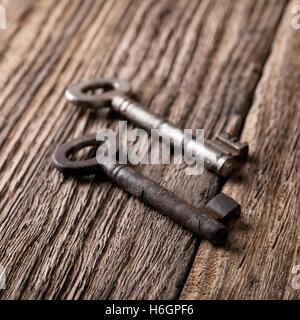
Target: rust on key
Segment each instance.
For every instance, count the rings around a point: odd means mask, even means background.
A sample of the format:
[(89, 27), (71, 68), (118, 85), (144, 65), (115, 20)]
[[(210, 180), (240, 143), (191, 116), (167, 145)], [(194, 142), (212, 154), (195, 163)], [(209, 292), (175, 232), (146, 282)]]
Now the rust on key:
[(92, 175), (102, 173), (117, 185), (139, 199), (186, 228), (202, 238), (210, 241), (215, 245), (225, 245), (228, 235), (228, 229), (222, 222), (239, 215), (240, 207), (234, 200), (222, 193), (213, 198), (206, 206), (200, 207), (196, 207), (179, 198), (173, 193), (131, 167), (113, 162), (109, 158), (105, 161), (98, 163), (96, 158), (92, 158), (80, 161), (74, 161), (70, 159), (70, 155), (88, 146), (98, 146), (102, 143), (96, 140), (96, 134), (91, 134), (62, 145), (58, 148), (53, 157), (55, 167), (66, 174), (73, 175)]

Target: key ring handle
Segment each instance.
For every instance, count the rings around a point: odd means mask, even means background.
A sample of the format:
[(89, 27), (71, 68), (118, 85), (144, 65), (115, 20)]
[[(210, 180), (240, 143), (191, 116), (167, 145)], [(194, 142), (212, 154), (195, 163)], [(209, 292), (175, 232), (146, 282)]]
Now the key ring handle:
[[(114, 96), (122, 94), (126, 95), (131, 92), (131, 88), (130, 84), (126, 81), (118, 79), (112, 77), (110, 78), (101, 78), (94, 80), (88, 80), (73, 84), (68, 87), (65, 92), (65, 95), (68, 100), (75, 105), (81, 106), (85, 106), (89, 108), (97, 108), (108, 107), (111, 101)], [(93, 95), (88, 93), (87, 91), (101, 89), (104, 91), (99, 94), (97, 93)]]
[(78, 161), (70, 160), (71, 155), (86, 147), (100, 146), (102, 142), (96, 140), (96, 134), (90, 134), (66, 143), (61, 145), (55, 152), (53, 156), (53, 161), (54, 165), (58, 170), (62, 172), (73, 176), (92, 175), (99, 171), (101, 167), (97, 161), (96, 157), (90, 159)]

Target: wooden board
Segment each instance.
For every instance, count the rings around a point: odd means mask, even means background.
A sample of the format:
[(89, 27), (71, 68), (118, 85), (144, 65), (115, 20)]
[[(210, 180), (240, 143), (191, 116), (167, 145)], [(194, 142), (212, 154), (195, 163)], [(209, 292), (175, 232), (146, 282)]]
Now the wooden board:
[(254, 103), (247, 118), (242, 138), (250, 142), (251, 150), (251, 159), (240, 172), (241, 181), (232, 179), (225, 187), (224, 191), (241, 202), (244, 209), (242, 219), (232, 225), (229, 245), (226, 250), (215, 249), (204, 243), (200, 246), (193, 268), (181, 297), (187, 299), (299, 299), (300, 295), (299, 285), (294, 283), (296, 275), (293, 270), (300, 262), (300, 203), (300, 189), (299, 185), (300, 175), (300, 139), (300, 96), (299, 85), (300, 63), (300, 33), (291, 27), (292, 9), (298, 2), (293, 1), (287, 9), (274, 43), (271, 55), (264, 69), (263, 75), (256, 92)]
[[(0, 34), (0, 106), (0, 235), (0, 262), (7, 270), (7, 289), (0, 293), (1, 298), (69, 298), (118, 298), (179, 298), (199, 244), (191, 234), (106, 181), (65, 178), (54, 169), (51, 163), (51, 155), (58, 144), (86, 133), (107, 127), (116, 128), (118, 124), (102, 112), (97, 114), (77, 109), (66, 102), (63, 93), (68, 84), (78, 80), (113, 75), (131, 81), (135, 92), (148, 107), (183, 128), (204, 128), (208, 138), (222, 129), (239, 134), (251, 105), (254, 92), (267, 58), (287, 1), (269, 0), (218, 1), (122, 0), (26, 1), (2, 1), (8, 12), (8, 29)], [(207, 172), (201, 177), (186, 176), (182, 167), (148, 166), (142, 171), (197, 206), (203, 204), (220, 189), (222, 182), (214, 175)], [(255, 186), (243, 181), (244, 195)], [(183, 297), (190, 296), (188, 292), (203, 292), (198, 288), (184, 291)], [(229, 186), (226, 191), (236, 197), (238, 193)], [(199, 250), (208, 250), (209, 246), (205, 243)], [(215, 274), (211, 274), (212, 283), (216, 278)], [(211, 267), (204, 261), (203, 268)]]

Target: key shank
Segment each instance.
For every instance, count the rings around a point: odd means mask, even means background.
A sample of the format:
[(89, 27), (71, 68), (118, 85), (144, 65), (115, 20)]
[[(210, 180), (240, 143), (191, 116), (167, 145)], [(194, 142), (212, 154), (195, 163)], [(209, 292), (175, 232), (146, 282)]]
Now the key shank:
[[(111, 105), (112, 109), (120, 114), (128, 120), (138, 126), (148, 130), (155, 129), (159, 129), (161, 135), (165, 137), (171, 141), (173, 145), (183, 146), (183, 142), (185, 138), (184, 130), (179, 129), (172, 124), (156, 115), (145, 108), (140, 104), (120, 94), (112, 96), (111, 101)], [(199, 143), (195, 140), (191, 138), (185, 146), (188, 150), (189, 154), (200, 155), (204, 160), (204, 164), (207, 169), (225, 177), (229, 176), (235, 168), (237, 164), (234, 157), (223, 152), (222, 149), (211, 141), (205, 141), (204, 145)]]

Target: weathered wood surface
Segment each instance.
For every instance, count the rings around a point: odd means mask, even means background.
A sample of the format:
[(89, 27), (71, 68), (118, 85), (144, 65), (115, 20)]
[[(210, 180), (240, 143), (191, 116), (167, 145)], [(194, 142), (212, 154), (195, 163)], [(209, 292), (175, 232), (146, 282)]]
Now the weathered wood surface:
[[(3, 1), (8, 13), (8, 30), (0, 33), (0, 92), (0, 167), (0, 262), (7, 270), (7, 289), (0, 293), (1, 298), (119, 298), (179, 298), (198, 247), (196, 239), (188, 232), (107, 182), (96, 179), (88, 181), (62, 177), (51, 165), (51, 155), (57, 145), (82, 134), (106, 127), (116, 128), (116, 123), (104, 115), (82, 112), (66, 103), (63, 95), (64, 87), (75, 80), (112, 75), (131, 81), (135, 91), (151, 110), (158, 112), (180, 126), (186, 128), (205, 128), (207, 137), (223, 129), (239, 133), (243, 125), (286, 4), (284, 0), (204, 1), (140, 1), (120, 0), (50, 1)], [(195, 204), (202, 204), (219, 190), (221, 183), (214, 174), (206, 173), (200, 177), (186, 176), (181, 167), (149, 166), (143, 169), (145, 173)], [(244, 197), (251, 186), (251, 180), (225, 190), (240, 199), (239, 189)], [(196, 277), (202, 259), (204, 271), (212, 267), (201, 258), (210, 247), (203, 244), (191, 277)], [(188, 285), (183, 296), (200, 296), (205, 286), (192, 288)], [(267, 187), (269, 179), (261, 173), (261, 189)], [(267, 228), (268, 213), (259, 211)], [(216, 281), (218, 275), (211, 273), (210, 282)], [(217, 297), (227, 296), (224, 292), (219, 291)], [(243, 244), (248, 239), (243, 233)], [(229, 253), (217, 251), (219, 255)]]
[(300, 65), (300, 33), (291, 28), (292, 6), (296, 5), (298, 1), (293, 1), (286, 11), (282, 24), (275, 40), (270, 58), (267, 63), (257, 90), (254, 103), (248, 116), (242, 136), (245, 140), (249, 141), (251, 148), (251, 160), (241, 169), (242, 184), (232, 179), (225, 187), (225, 191), (243, 204), (243, 218), (231, 226), (230, 244), (226, 250), (215, 249), (208, 245), (203, 243), (199, 248), (196, 260), (182, 295), (184, 299), (300, 299), (300, 290), (295, 290), (292, 285), (293, 278), (297, 275), (292, 271), (295, 266), (300, 265), (300, 206), (299, 202), (300, 196), (300, 144), (300, 92), (299, 87)]

